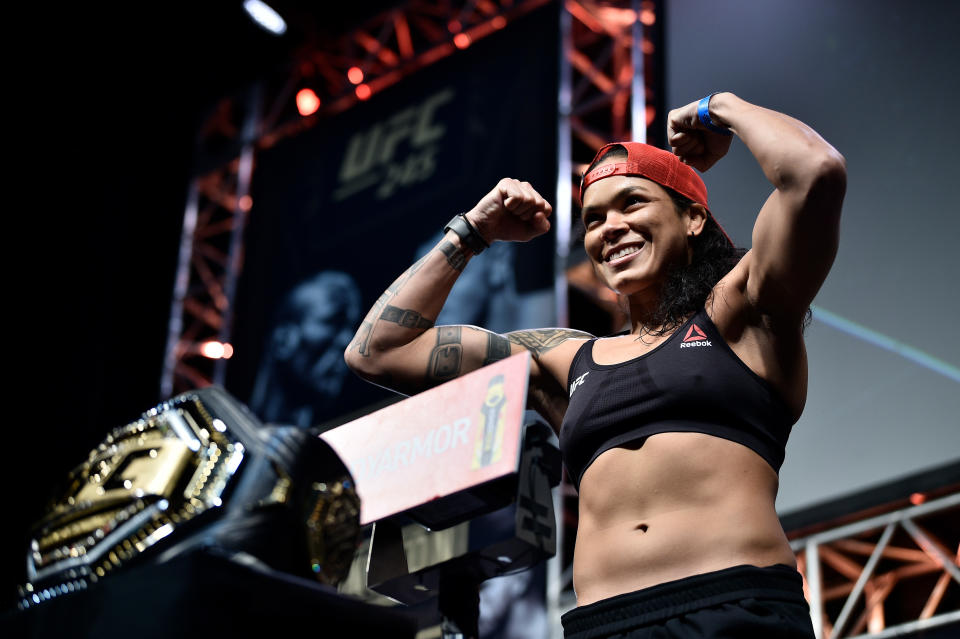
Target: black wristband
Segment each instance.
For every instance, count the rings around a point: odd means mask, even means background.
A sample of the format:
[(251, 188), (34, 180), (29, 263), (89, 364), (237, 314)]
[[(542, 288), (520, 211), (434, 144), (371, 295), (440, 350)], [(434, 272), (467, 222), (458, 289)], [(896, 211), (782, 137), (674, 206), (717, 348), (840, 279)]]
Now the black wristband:
[(444, 228), (445, 233), (449, 230), (454, 231), (459, 237), (464, 246), (470, 250), (473, 254), (477, 255), (490, 246), (467, 219), (464, 213), (454, 216)]

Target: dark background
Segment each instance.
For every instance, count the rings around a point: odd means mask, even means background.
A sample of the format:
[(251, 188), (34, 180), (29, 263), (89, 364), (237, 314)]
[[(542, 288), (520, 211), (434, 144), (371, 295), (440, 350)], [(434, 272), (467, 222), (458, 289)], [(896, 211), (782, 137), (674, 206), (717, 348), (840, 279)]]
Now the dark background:
[(0, 541), (0, 609), (13, 605), (14, 585), (22, 582), (28, 526), (39, 518), (58, 481), (94, 447), (109, 429), (129, 422), (160, 401), (159, 384), (181, 224), (194, 154), (195, 127), (216, 99), (271, 71), (302, 44), (343, 32), (395, 2), (316, 3), (283, 1), (271, 3), (289, 20), (288, 36), (279, 40), (260, 30), (244, 14), (239, 1), (140, 6), (140, 2), (100, 6), (67, 4), (41, 5), (9, 15), (9, 27), (21, 41), (8, 78), (6, 213), (8, 343), (14, 356), (8, 359), (12, 381), (5, 441), (8, 458), (0, 475), (13, 502), (3, 519)]

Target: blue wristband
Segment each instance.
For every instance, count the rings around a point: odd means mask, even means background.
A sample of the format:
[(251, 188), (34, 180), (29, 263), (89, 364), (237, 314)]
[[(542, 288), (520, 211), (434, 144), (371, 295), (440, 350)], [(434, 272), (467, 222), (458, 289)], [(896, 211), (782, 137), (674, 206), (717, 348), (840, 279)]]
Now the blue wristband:
[(732, 133), (728, 128), (717, 126), (712, 120), (709, 113), (709, 105), (710, 99), (718, 92), (714, 92), (700, 100), (698, 104), (698, 117), (701, 123), (709, 130), (722, 135), (731, 136)]

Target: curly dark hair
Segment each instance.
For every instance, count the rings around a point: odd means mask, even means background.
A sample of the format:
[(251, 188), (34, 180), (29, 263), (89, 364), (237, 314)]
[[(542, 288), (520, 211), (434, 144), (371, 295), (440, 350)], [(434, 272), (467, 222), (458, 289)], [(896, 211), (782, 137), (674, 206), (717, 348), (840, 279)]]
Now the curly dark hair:
[[(656, 336), (666, 334), (682, 324), (705, 305), (708, 297), (718, 282), (735, 267), (746, 253), (748, 249), (734, 246), (712, 216), (708, 215), (702, 232), (691, 239), (692, 255), (689, 264), (675, 266), (670, 269), (661, 287), (658, 306), (646, 320), (646, 324), (657, 329), (644, 329), (643, 333)], [(661, 185), (671, 197), (678, 214), (687, 210), (695, 202), (668, 187)], [(615, 146), (591, 164), (586, 173), (605, 160), (611, 157), (626, 158), (627, 154), (625, 147)], [(808, 308), (803, 323), (804, 329), (810, 320), (811, 314)]]
[[(692, 315), (704, 306), (710, 293), (717, 283), (737, 265), (748, 250), (732, 245), (712, 215), (708, 215), (701, 234), (691, 237), (692, 255), (689, 264), (673, 266), (668, 272), (660, 291), (660, 304), (648, 320), (651, 326), (660, 326), (658, 330), (649, 332), (653, 335), (660, 335), (681, 325)], [(663, 187), (671, 198), (679, 215), (695, 202), (667, 187)]]

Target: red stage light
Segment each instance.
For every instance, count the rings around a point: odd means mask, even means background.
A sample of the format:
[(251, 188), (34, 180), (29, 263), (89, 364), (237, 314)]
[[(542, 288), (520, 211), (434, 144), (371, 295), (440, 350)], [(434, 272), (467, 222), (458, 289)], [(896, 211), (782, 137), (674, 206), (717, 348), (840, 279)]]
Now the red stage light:
[(363, 82), (364, 76), (364, 72), (358, 67), (355, 66), (350, 68), (347, 72), (347, 76), (349, 81), (354, 84), (358, 85)]
[(926, 501), (926, 496), (922, 493), (915, 492), (910, 495), (909, 500), (913, 505), (920, 505)]
[(240, 210), (244, 212), (248, 212), (252, 207), (253, 202), (251, 195), (244, 195), (239, 198), (238, 202), (238, 206)]
[(465, 49), (470, 46), (471, 42), (470, 38), (467, 34), (463, 33), (459, 33), (454, 36), (453, 41), (456, 47), (460, 49)]
[(643, 9), (640, 13), (640, 20), (644, 25), (648, 26), (652, 26), (656, 21), (656, 15), (654, 11), (649, 9)]
[(356, 96), (361, 100), (365, 100), (369, 98), (372, 94), (372, 90), (367, 84), (361, 84), (356, 87), (355, 92)]
[(448, 22), (448, 30), (452, 33), (456, 33), (462, 30), (462, 25), (458, 20), (454, 19)]
[(501, 29), (506, 26), (507, 22), (506, 18), (502, 16), (497, 16), (491, 20), (491, 25), (496, 29)]
[(200, 353), (204, 356), (211, 359), (230, 359), (234, 353), (232, 344), (211, 340), (200, 344)]
[(321, 103), (319, 98), (314, 91), (308, 88), (303, 88), (296, 95), (296, 103), (298, 111), (302, 116), (307, 116), (311, 115), (317, 111)]

